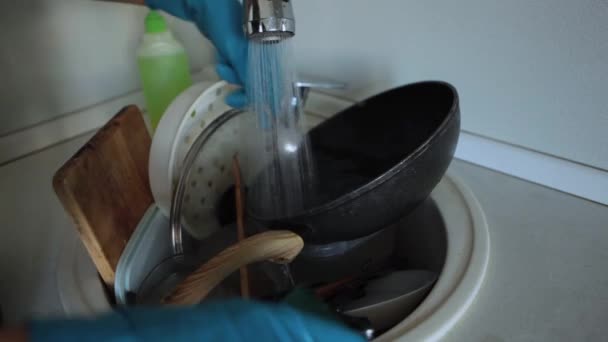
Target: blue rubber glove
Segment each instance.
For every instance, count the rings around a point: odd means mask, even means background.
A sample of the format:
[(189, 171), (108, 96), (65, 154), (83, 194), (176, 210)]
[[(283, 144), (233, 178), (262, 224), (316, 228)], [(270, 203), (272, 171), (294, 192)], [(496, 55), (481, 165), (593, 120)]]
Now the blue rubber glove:
[[(149, 8), (162, 10), (182, 19), (194, 22), (205, 37), (209, 39), (218, 51), (218, 64), (216, 69), (220, 77), (230, 83), (245, 87), (247, 80), (247, 53), (248, 43), (244, 33), (242, 24), (243, 10), (241, 3), (237, 0), (145, 0)], [(242, 88), (227, 97), (227, 104), (236, 108), (243, 108), (247, 102), (245, 92)]]
[(206, 341), (334, 341), (348, 342), (365, 341), (360, 335), (335, 323), (296, 311), (286, 304), (271, 304), (236, 299), (225, 301), (210, 301), (196, 307), (180, 308), (136, 308), (116, 311), (94, 320), (34, 321), (28, 327), (28, 333), (31, 341), (60, 341), (64, 342), (75, 341), (122, 341), (173, 341), (177, 342)]

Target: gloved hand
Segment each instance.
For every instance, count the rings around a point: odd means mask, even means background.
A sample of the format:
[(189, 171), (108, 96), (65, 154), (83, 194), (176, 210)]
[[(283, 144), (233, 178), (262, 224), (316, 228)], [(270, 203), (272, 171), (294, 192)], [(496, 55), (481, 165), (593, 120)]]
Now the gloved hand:
[[(216, 69), (220, 77), (230, 83), (245, 87), (247, 80), (247, 51), (248, 43), (244, 33), (242, 24), (243, 12), (242, 6), (238, 0), (146, 0), (146, 4), (153, 9), (160, 9), (185, 20), (194, 22), (202, 33), (211, 41), (218, 51), (218, 64)], [(243, 88), (227, 96), (227, 104), (236, 108), (241, 108), (246, 105), (247, 99)]]
[(28, 326), (28, 335), (31, 341), (79, 341), (173, 341), (177, 342), (204, 341), (345, 341), (365, 341), (360, 335), (333, 322), (324, 320), (311, 315), (296, 311), (286, 304), (269, 304), (236, 299), (225, 301), (209, 301), (195, 307), (181, 308), (135, 308), (116, 311), (95, 320), (35, 321)]

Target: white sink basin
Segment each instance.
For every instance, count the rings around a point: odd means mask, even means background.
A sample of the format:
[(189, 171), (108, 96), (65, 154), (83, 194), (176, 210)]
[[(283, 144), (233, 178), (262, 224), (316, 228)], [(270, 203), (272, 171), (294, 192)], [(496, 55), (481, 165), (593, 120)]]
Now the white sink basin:
[[(401, 238), (399, 250), (406, 254), (409, 260), (416, 260), (441, 273), (434, 287), (417, 309), (396, 326), (378, 338), (379, 341), (391, 341), (397, 339), (411, 341), (436, 340), (446, 335), (463, 316), (475, 299), (484, 279), (489, 258), (490, 244), (487, 224), (482, 209), (473, 194), (464, 184), (449, 172), (431, 194), (435, 210), (444, 224), (425, 227), (425, 224), (412, 225)], [(81, 243), (75, 238), (67, 241), (57, 270), (61, 301), (66, 313), (70, 315), (88, 315), (110, 310), (111, 306), (102, 287), (94, 267)], [(330, 113), (335, 113), (351, 104), (349, 102), (312, 92), (309, 99), (308, 110), (313, 113), (311, 125), (315, 125)]]

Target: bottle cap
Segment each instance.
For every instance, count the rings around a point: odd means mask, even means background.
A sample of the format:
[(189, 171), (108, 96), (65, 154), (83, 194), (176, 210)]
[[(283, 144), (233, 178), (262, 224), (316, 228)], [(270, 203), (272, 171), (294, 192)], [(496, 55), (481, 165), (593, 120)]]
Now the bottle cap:
[(159, 33), (167, 31), (167, 26), (164, 18), (159, 12), (151, 10), (145, 19), (145, 29), (146, 33)]

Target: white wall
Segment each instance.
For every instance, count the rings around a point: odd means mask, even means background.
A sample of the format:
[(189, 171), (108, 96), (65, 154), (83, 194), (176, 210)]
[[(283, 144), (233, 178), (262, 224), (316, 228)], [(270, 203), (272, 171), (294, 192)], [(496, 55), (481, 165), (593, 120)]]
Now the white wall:
[[(346, 81), (352, 86), (344, 95), (359, 99), (393, 86), (425, 79), (441, 79), (453, 83), (461, 93), (464, 130), (608, 170), (608, 32), (608, 2), (604, 0), (515, 0), (509, 1), (487, 0), (294, 0), (298, 24), (297, 45), (301, 70), (305, 74)], [(89, 106), (139, 88), (134, 55), (146, 10), (133, 6), (87, 0), (2, 0), (0, 4), (0, 76), (0, 102), (3, 112), (0, 116), (0, 137), (8, 132)], [(189, 51), (194, 70), (213, 60), (210, 47), (193, 26), (175, 19), (170, 23)]]
[[(135, 52), (143, 30), (143, 20), (148, 10), (142, 7), (86, 0), (1, 0), (0, 5), (0, 79), (0, 103), (2, 110), (0, 117), (0, 135), (92, 105), (137, 89), (139, 84), (136, 66)], [(189, 52), (192, 69), (199, 69), (210, 62), (213, 56), (212, 50), (193, 25), (172, 18), (170, 25)]]
[(439, 79), (454, 83), (462, 97), (463, 128), (468, 131), (608, 170), (608, 0), (513, 0), (509, 1), (485, 0), (294, 0), (298, 26), (297, 43), (301, 72), (347, 81), (353, 87), (344, 94), (359, 99), (393, 86), (425, 79)]

